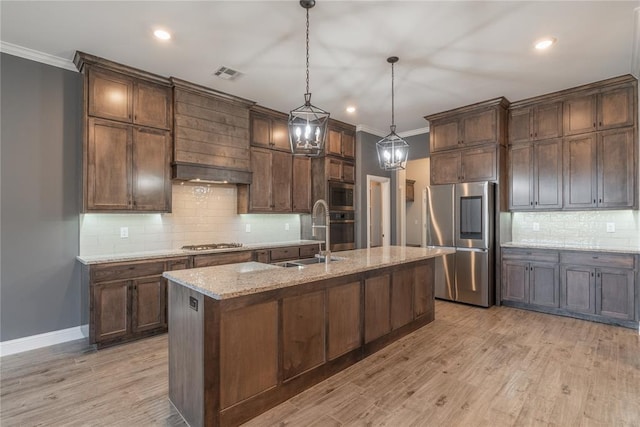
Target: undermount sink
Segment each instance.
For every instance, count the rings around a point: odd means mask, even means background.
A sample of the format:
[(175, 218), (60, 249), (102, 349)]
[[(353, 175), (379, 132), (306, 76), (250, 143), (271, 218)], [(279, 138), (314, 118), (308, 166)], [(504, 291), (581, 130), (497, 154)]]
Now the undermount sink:
[[(277, 263), (275, 265), (289, 268), (293, 267), (297, 267), (301, 268), (307, 265), (320, 264), (325, 263), (325, 258), (324, 256), (318, 257), (303, 259), (288, 261)], [(344, 260), (340, 257), (336, 257), (332, 256), (329, 261), (334, 262)]]

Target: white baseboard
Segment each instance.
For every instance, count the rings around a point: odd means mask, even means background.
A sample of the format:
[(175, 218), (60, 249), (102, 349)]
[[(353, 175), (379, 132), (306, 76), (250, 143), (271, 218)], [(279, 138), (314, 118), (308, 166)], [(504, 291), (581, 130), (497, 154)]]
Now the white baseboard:
[(89, 336), (84, 332), (88, 330), (88, 325), (84, 325), (66, 329), (54, 331), (36, 335), (0, 342), (0, 357), (36, 349), (66, 342), (81, 339)]

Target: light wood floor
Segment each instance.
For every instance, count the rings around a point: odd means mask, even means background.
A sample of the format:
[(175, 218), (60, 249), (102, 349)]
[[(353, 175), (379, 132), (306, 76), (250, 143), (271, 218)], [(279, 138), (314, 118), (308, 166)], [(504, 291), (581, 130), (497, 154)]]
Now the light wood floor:
[[(530, 425), (577, 426), (640, 426), (640, 338), (637, 331), (504, 307), (484, 309), (437, 301), (436, 321), (331, 378), (252, 420), (246, 426), (369, 426), (526, 426)], [(5, 357), (0, 360), (0, 426), (82, 426), (139, 426), (148, 425), (181, 426), (183, 422), (167, 399), (167, 339), (165, 335), (96, 352), (81, 341)]]

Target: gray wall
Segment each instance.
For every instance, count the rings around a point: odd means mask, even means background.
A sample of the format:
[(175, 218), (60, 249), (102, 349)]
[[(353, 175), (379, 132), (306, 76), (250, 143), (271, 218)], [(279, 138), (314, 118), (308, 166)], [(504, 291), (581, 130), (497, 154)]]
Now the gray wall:
[(0, 223), (1, 231), (0, 254), (0, 342), (81, 325), (81, 306), (80, 269), (75, 259), (79, 249), (79, 201), (81, 178), (81, 106), (82, 80), (78, 73), (4, 54), (0, 56), (1, 95), (1, 139), (0, 154), (1, 202)]

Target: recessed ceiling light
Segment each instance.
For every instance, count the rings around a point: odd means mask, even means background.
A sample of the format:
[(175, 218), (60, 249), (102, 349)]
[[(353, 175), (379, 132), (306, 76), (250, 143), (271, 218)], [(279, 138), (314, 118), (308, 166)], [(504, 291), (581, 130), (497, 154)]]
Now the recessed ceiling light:
[(168, 32), (164, 30), (158, 29), (159, 30), (155, 30), (153, 34), (154, 34), (155, 37), (161, 40), (167, 40), (171, 39), (171, 34)]
[(542, 39), (538, 40), (535, 44), (535, 48), (538, 50), (544, 50), (549, 48), (558, 41), (557, 40), (557, 39), (550, 37), (549, 37)]
[(346, 108), (346, 112), (350, 113), (354, 113), (356, 111), (356, 107), (354, 106), (349, 106)]

